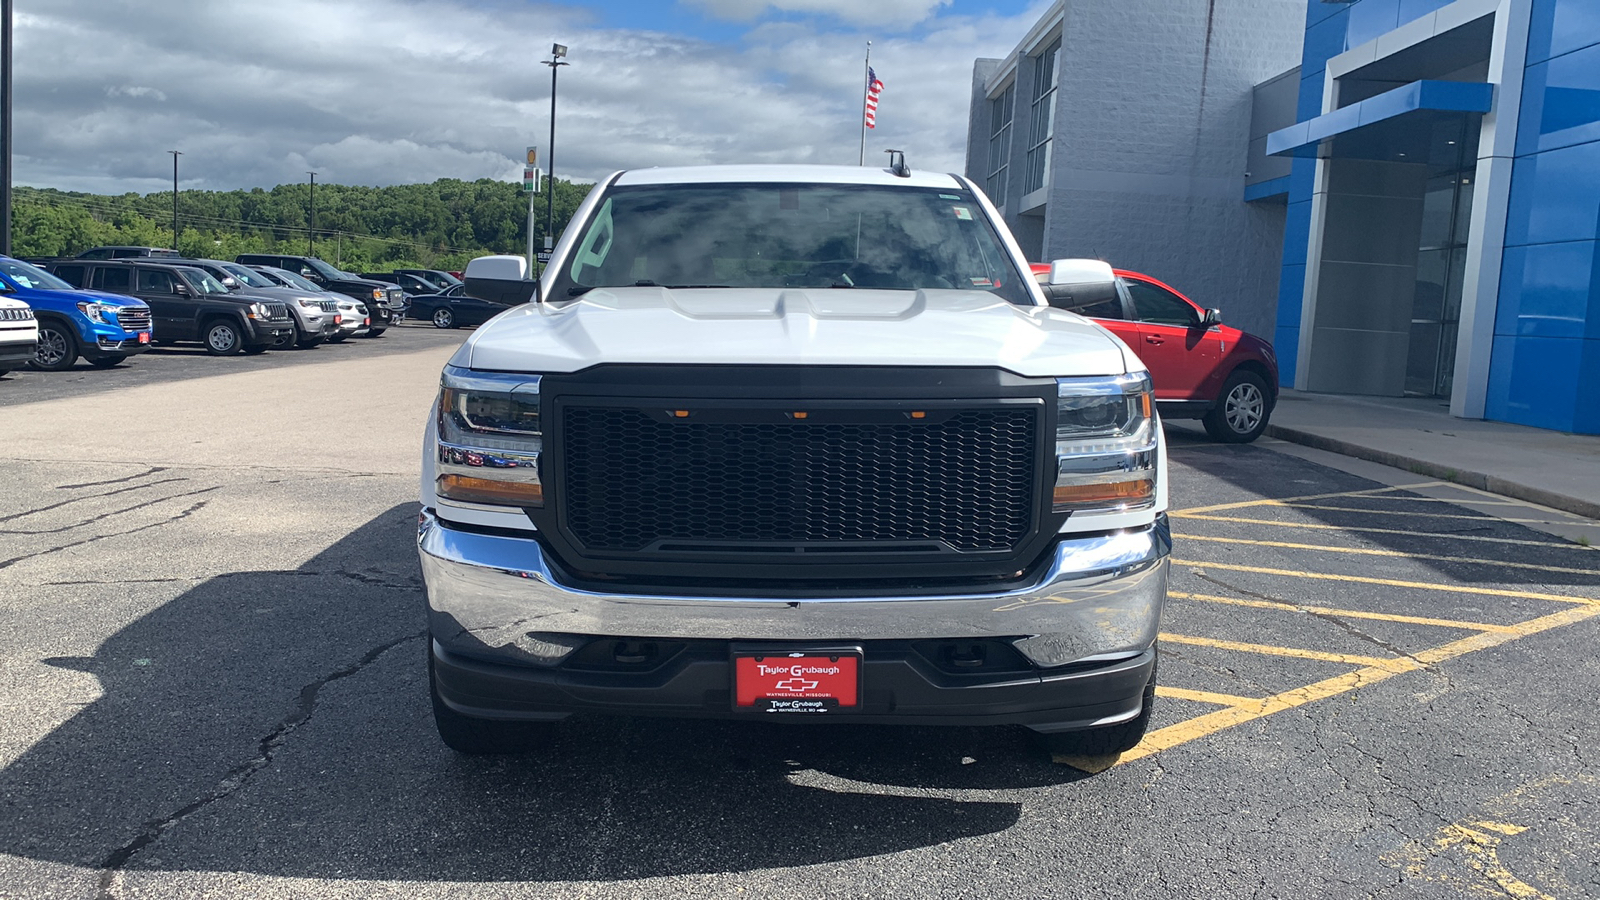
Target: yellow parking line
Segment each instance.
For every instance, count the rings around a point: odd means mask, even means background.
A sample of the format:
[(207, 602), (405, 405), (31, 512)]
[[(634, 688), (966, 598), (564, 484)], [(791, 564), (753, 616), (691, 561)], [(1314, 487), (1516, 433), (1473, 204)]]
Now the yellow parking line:
[(1354, 491), (1327, 493), (1284, 498), (1268, 498), (1192, 508), (1173, 512), (1173, 515), (1210, 512), (1266, 505), (1281, 505), (1305, 501), (1346, 497), (1357, 497), (1403, 490), (1410, 490), (1438, 486), (1445, 482), (1433, 481), (1408, 485), (1384, 487)]
[(1158, 639), (1165, 642), (1208, 647), (1233, 651), (1343, 663), (1388, 670), (1406, 671), (1419, 666), (1414, 660), (1403, 658), (1381, 658), (1268, 645), (1253, 644), (1171, 633), (1161, 633)]
[[(1587, 552), (1600, 552), (1600, 549), (1562, 541), (1538, 541), (1470, 535), (1452, 533), (1350, 526), (1205, 515), (1173, 514), (1177, 517), (1202, 521), (1241, 524), (1274, 526), (1278, 527), (1426, 537), (1465, 541), (1536, 547)], [(1497, 521), (1491, 518), (1481, 520), (1487, 522)]]
[(1542, 519), (1531, 519), (1481, 515), (1466, 515), (1397, 510), (1368, 509), (1364, 508), (1293, 503), (1278, 504), (1288, 509), (1302, 509), (1345, 512), (1378, 515), (1419, 517), (1441, 519), (1468, 520), (1490, 523), (1497, 522), (1506, 522), (1524, 524), (1572, 524)]
[(1262, 699), (1214, 692), (1194, 690), (1158, 685), (1156, 691), (1157, 697), (1233, 707), (1234, 706), (1259, 704)]
[[(1148, 733), (1139, 746), (1121, 756), (1118, 763), (1129, 762), (1165, 750), (1230, 727), (1386, 680), (1395, 676), (1422, 667), (1414, 664), (1411, 669), (1371, 666), (1252, 702), (1213, 712)], [(1587, 620), (1600, 615), (1600, 605), (1590, 605), (1530, 620), (1514, 626), (1511, 632), (1483, 633), (1416, 654), (1417, 663), (1431, 665), (1537, 633)]]
[(1510, 626), (1458, 620), (1411, 616), (1277, 602), (1174, 591), (1168, 591), (1169, 598), (1185, 599), (1255, 608), (1305, 612), (1313, 614), (1450, 628), (1456, 628), (1486, 632), (1514, 632), (1514, 627)]
[(1325, 552), (1440, 561), (1504, 567), (1569, 574), (1600, 576), (1600, 570), (1551, 566), (1532, 563), (1522, 563), (1499, 560), (1414, 553), (1373, 548), (1353, 548), (1285, 542), (1268, 541), (1187, 534), (1173, 534), (1175, 538), (1189, 540)]
[(1327, 580), (1459, 593), (1541, 600), (1600, 607), (1600, 602), (1589, 598), (1462, 585), (1451, 585), (1301, 571), (1202, 561), (1173, 559), (1171, 564), (1319, 580)]

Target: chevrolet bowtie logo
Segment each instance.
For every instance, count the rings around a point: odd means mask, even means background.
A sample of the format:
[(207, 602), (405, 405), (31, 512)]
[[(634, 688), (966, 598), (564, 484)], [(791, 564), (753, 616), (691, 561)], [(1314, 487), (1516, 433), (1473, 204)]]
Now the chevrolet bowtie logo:
[(779, 690), (793, 692), (805, 691), (813, 689), (818, 686), (818, 682), (808, 680), (797, 676), (777, 683), (773, 686)]

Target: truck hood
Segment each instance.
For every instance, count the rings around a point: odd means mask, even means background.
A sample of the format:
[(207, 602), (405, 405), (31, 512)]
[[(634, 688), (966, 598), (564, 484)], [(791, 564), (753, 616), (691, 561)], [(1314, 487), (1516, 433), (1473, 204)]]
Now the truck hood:
[(65, 303), (69, 309), (76, 302), (95, 301), (109, 306), (128, 307), (140, 307), (148, 305), (142, 300), (130, 296), (89, 289), (73, 290), (30, 289), (19, 292), (19, 297), (24, 300), (33, 299), (44, 301), (55, 301)]
[(1109, 332), (1076, 315), (1045, 307), (1024, 307), (1005, 302), (986, 292), (946, 290), (907, 291), (770, 289), (678, 289), (632, 287), (593, 290), (574, 301), (526, 304), (502, 314), (475, 333), (451, 363), (481, 370), (529, 372), (575, 372), (601, 363), (779, 365), (997, 367), (1028, 377), (1123, 374), (1133, 358)]

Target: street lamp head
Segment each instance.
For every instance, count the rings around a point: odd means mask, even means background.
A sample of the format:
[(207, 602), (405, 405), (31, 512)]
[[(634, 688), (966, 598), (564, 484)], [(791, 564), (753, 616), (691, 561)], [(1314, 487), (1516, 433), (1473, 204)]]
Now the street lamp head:
[(552, 56), (556, 58), (563, 58), (567, 55), (568, 49), (566, 45), (555, 43), (552, 47)]

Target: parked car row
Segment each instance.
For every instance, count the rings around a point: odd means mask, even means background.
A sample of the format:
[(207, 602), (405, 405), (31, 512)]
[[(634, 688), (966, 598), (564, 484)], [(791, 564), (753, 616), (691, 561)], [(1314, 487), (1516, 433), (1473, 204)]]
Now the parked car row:
[(111, 367), (155, 343), (200, 342), (212, 355), (253, 354), (275, 348), (308, 347), (358, 336), (376, 337), (406, 314), (406, 296), (398, 285), (345, 273), (314, 257), (245, 254), (234, 261), (184, 258), (169, 249), (148, 247), (100, 247), (71, 258), (26, 261), (0, 256), (0, 374), (25, 363), (42, 370), (66, 370), (81, 358), (98, 367)]
[(1203, 308), (1173, 288), (1146, 274), (1117, 269), (1115, 291), (1082, 292), (1066, 285), (1050, 285), (1050, 264), (1034, 263), (1031, 268), (1051, 305), (1088, 317), (1114, 334), (1138, 355), (1151, 372), (1156, 403), (1163, 419), (1199, 419), (1214, 440), (1232, 443), (1252, 442), (1265, 430), (1277, 398), (1278, 368), (1273, 348), (1266, 340), (1222, 324), (1220, 310)]

